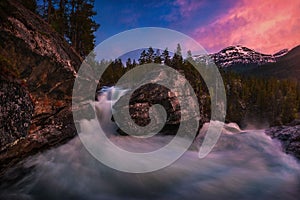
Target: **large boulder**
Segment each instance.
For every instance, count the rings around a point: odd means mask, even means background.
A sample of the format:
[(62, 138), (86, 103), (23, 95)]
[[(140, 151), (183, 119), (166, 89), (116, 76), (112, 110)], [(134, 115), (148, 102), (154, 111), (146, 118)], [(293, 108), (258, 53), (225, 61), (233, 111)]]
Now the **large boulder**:
[(1, 124), (0, 133), (0, 165), (2, 169), (6, 166), (23, 157), (36, 151), (62, 142), (74, 136), (75, 132), (71, 109), (72, 95), (72, 90), (76, 73), (82, 61), (80, 57), (70, 46), (61, 35), (57, 33), (42, 19), (34, 13), (31, 12), (15, 0), (1, 0), (0, 5), (0, 83), (1, 87), (0, 90), (1, 111), (0, 120)]
[[(147, 75), (147, 80), (152, 80), (147, 84), (143, 84), (146, 80), (141, 79), (139, 85), (142, 87), (139, 87), (134, 91), (130, 97), (129, 104), (123, 103), (123, 101), (126, 96), (122, 96), (114, 105), (114, 116), (118, 115), (120, 119), (126, 119), (125, 115), (128, 110), (132, 121), (128, 120), (122, 121), (122, 125), (126, 130), (138, 131), (139, 127), (145, 127), (151, 122), (150, 115), (150, 109), (153, 105), (158, 104), (164, 107), (167, 115), (166, 122), (163, 127), (159, 132), (162, 134), (176, 134), (180, 124), (185, 124), (187, 126), (185, 131), (194, 130), (195, 122), (199, 124), (198, 129), (201, 128), (204, 123), (209, 121), (209, 113), (204, 113), (204, 101), (208, 100), (205, 95), (202, 97), (196, 96), (192, 98), (192, 88), (187, 87), (184, 76), (177, 74), (170, 74), (163, 70), (155, 70)], [(160, 123), (159, 113), (154, 112), (152, 120), (157, 121), (154, 123)], [(166, 80), (173, 87), (173, 91), (163, 85)], [(179, 99), (182, 99), (182, 104), (187, 105), (184, 109), (180, 105)], [(121, 134), (126, 134), (122, 129), (118, 129)], [(130, 86), (126, 85), (122, 87), (130, 90)], [(182, 94), (178, 88), (184, 89), (183, 90)], [(132, 124), (134, 121), (135, 125)]]

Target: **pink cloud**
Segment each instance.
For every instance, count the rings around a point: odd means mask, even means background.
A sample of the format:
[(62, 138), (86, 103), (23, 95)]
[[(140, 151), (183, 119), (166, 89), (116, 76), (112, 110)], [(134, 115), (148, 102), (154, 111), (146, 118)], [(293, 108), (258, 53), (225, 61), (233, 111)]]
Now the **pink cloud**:
[(204, 27), (197, 28), (192, 34), (194, 38), (210, 52), (215, 52), (227, 46), (240, 44), (264, 53), (274, 53), (284, 48), (291, 48), (300, 44), (300, 1), (296, 0), (274, 0), (270, 1), (252, 0), (253, 1), (243, 0), (234, 6), (229, 12), (218, 17), (215, 21)]

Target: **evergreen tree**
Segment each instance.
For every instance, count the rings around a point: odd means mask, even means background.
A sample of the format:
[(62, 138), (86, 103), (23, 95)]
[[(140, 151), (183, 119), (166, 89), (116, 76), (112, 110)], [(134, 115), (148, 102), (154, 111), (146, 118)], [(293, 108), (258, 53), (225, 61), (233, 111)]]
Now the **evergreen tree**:
[(68, 29), (68, 18), (67, 11), (68, 13), (66, 2), (67, 4), (67, 0), (59, 0), (56, 6), (58, 8), (54, 11), (53, 18), (51, 24), (54, 29), (59, 33), (65, 37)]
[(177, 47), (175, 54), (179, 55), (177, 56), (182, 56), (182, 51), (181, 46), (178, 42)]
[(178, 69), (182, 68), (183, 63), (183, 59), (182, 55), (181, 48), (180, 44), (177, 44), (177, 48), (175, 53), (172, 59), (172, 63), (171, 64), (173, 68)]
[(161, 64), (162, 60), (161, 56), (160, 49), (157, 49), (155, 54), (154, 63)]
[(126, 66), (127, 70), (133, 69), (132, 68), (132, 63), (130, 58), (128, 58), (126, 62)]
[(171, 65), (171, 61), (168, 49), (167, 47), (163, 52), (162, 55), (163, 60), (165, 65), (170, 66)]
[(146, 63), (147, 55), (145, 50), (143, 50), (140, 55), (140, 58), (138, 60), (140, 65), (142, 65)]
[(191, 50), (188, 50), (187, 53), (187, 60), (192, 59), (192, 54)]
[(47, 20), (50, 25), (52, 21), (52, 13), (54, 13), (54, 8), (52, 4), (52, 0), (47, 0), (48, 4), (47, 15)]
[(152, 47), (149, 47), (146, 54), (146, 58), (145, 59), (146, 63), (150, 63), (154, 62), (154, 58), (155, 54), (154, 56), (154, 51)]
[(132, 68), (136, 67), (137, 65), (137, 63), (135, 59), (134, 59), (132, 64)]

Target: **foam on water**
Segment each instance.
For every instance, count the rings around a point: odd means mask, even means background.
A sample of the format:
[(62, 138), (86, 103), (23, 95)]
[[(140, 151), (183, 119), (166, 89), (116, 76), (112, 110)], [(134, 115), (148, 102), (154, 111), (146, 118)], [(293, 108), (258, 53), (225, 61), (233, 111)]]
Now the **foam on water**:
[[(252, 131), (242, 134), (222, 135), (214, 151), (205, 158), (200, 160), (196, 150), (189, 150), (177, 161), (170, 166), (159, 171), (145, 174), (131, 174), (119, 172), (102, 165), (89, 154), (82, 145), (78, 137), (64, 145), (28, 159), (21, 168), (13, 169), (6, 176), (2, 185), (2, 199), (39, 199), (134, 199), (145, 198), (178, 199), (186, 198), (193, 199), (197, 198), (210, 199), (286, 199), (297, 199), (300, 194), (300, 170), (299, 163), (289, 156), (281, 152), (280, 148), (261, 132)], [(157, 136), (148, 143), (135, 144), (136, 148), (147, 150), (165, 142), (169, 137)], [(122, 137), (116, 136), (118, 142), (130, 145), (132, 141), (130, 137)]]

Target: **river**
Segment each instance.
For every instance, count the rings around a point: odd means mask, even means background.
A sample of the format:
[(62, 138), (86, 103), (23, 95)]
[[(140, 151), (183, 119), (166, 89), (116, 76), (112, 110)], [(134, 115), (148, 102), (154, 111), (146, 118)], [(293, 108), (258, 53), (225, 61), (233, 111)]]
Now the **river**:
[[(1, 180), (0, 193), (0, 199), (16, 199), (21, 200), (44, 199), (81, 199), (91, 200), (102, 199), (250, 199), (284, 199), (289, 200), (298, 199), (300, 195), (300, 163), (292, 157), (282, 152), (280, 144), (264, 134), (264, 130), (240, 130), (233, 124), (229, 124), (222, 134), (212, 152), (202, 160), (198, 158), (199, 137), (195, 140), (190, 149), (180, 158), (169, 166), (160, 170), (148, 173), (136, 174), (121, 172), (110, 168), (100, 163), (87, 151), (78, 137), (61, 146), (43, 152), (28, 158), (18, 165), (10, 169)], [(110, 139), (115, 143), (121, 146), (135, 149), (140, 152), (149, 151), (165, 144), (171, 140), (173, 136), (154, 136), (145, 142), (140, 142), (128, 136), (118, 136), (113, 128)], [(205, 131), (207, 124), (200, 130)]]

